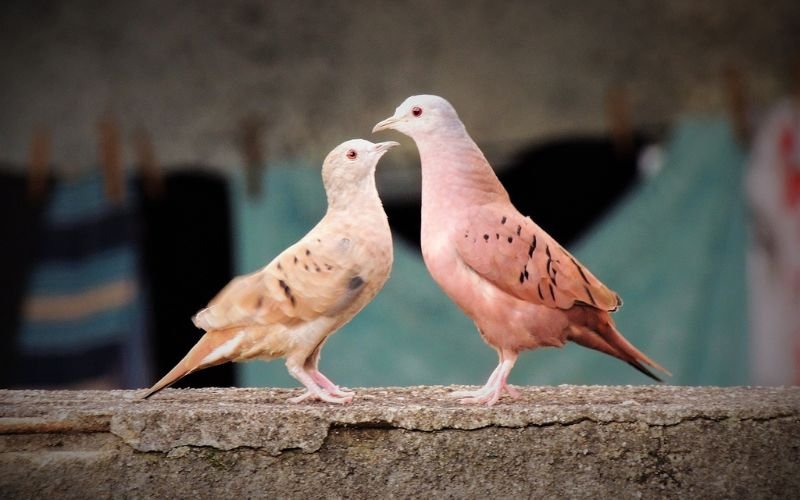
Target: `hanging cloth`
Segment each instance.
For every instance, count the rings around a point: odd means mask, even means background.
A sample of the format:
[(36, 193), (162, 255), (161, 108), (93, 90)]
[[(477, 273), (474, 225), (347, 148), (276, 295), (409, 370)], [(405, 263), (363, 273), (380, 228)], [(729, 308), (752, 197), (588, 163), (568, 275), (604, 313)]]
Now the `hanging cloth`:
[(148, 379), (148, 356), (138, 263), (137, 232), (137, 208), (132, 197), (128, 196), (123, 204), (112, 203), (105, 197), (102, 176), (95, 170), (75, 180), (62, 180), (55, 182), (43, 213), (42, 229), (36, 243), (35, 260), (26, 288), (19, 339), (20, 361), (16, 375), (16, 385), (30, 387), (63, 387), (133, 388), (144, 386)]
[[(231, 219), (226, 177), (198, 166), (184, 165), (173, 169), (162, 177), (162, 188), (159, 196), (146, 196), (146, 185), (141, 182), (136, 183), (142, 198), (143, 229), (142, 234), (144, 276), (148, 291), (149, 315), (155, 377), (160, 378), (179, 362), (204, 333), (191, 322), (192, 316), (205, 306), (232, 277)], [(234, 371), (232, 364), (224, 364), (200, 371), (176, 383), (174, 387), (227, 387), (235, 384)], [(143, 385), (151, 386), (155, 378)]]
[(762, 385), (800, 384), (800, 111), (796, 104), (787, 99), (774, 107), (768, 114), (757, 134), (746, 177), (746, 188), (751, 217), (751, 235), (748, 258), (751, 357), (754, 374), (753, 382)]
[[(621, 295), (626, 304), (614, 317), (621, 331), (634, 345), (672, 371), (671, 384), (743, 385), (750, 381), (748, 366), (745, 272), (745, 226), (742, 178), (744, 155), (735, 140), (729, 123), (724, 119), (698, 117), (680, 120), (667, 147), (663, 170), (634, 191), (603, 221), (574, 248), (576, 255), (602, 280)], [(606, 381), (621, 383), (631, 380), (623, 375), (624, 365), (608, 365), (605, 360), (583, 352), (560, 361), (578, 376), (601, 370)], [(548, 370), (555, 360), (547, 359)]]

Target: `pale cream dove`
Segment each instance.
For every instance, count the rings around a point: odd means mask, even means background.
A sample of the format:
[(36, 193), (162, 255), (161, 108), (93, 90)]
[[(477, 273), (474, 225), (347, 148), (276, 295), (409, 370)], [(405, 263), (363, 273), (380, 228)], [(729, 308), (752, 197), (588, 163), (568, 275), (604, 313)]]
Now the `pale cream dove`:
[(207, 306), (193, 317), (194, 324), (207, 332), (176, 367), (145, 393), (148, 397), (194, 371), (230, 361), (267, 360), (285, 358), (289, 373), (307, 388), (307, 392), (289, 401), (295, 402), (317, 399), (334, 403), (350, 402), (353, 392), (341, 390), (318, 370), (320, 351), (330, 335), (349, 321), (376, 296), (388, 279), (393, 259), (391, 232), (375, 184), (375, 168), (382, 155), (398, 143), (390, 141), (376, 144), (356, 138), (337, 146), (324, 161), (322, 175), (328, 203), (327, 213), (310, 232), (263, 268), (251, 274), (233, 279)]
[[(499, 354), (499, 363), (484, 387), (476, 391), (460, 391), (454, 394), (465, 403), (495, 404), (505, 390), (515, 397), (518, 392), (505, 382), (520, 352), (541, 347), (561, 347), (569, 340), (621, 359), (652, 378), (659, 380), (646, 366), (668, 373), (632, 345), (618, 332), (610, 315), (622, 304), (621, 299), (534, 222), (518, 212), (481, 151), (469, 135), (451, 104), (437, 95), (411, 96), (399, 106), (393, 116), (376, 124), (373, 132), (392, 128), (411, 137), (417, 145), (421, 159), (422, 183), (421, 244), (424, 260), (432, 276), (445, 292), (475, 323), (482, 337)], [(552, 189), (565, 189), (569, 187), (548, 186)]]

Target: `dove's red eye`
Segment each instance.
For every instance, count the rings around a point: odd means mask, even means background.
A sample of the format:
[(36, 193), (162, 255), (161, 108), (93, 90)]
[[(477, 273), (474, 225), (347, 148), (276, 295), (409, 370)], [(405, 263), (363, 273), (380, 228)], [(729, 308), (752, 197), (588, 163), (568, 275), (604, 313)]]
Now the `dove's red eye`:
[(422, 115), (422, 108), (416, 106), (412, 108), (412, 112), (413, 116), (418, 117)]
[(357, 155), (357, 153), (355, 150), (351, 149), (347, 151), (346, 156), (348, 159), (352, 160), (356, 159)]

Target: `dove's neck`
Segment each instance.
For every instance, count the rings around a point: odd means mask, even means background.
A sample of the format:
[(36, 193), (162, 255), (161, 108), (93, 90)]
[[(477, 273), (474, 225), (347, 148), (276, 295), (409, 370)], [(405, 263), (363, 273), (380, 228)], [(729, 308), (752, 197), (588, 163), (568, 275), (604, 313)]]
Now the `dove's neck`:
[(333, 180), (326, 187), (329, 214), (345, 213), (350, 214), (362, 212), (366, 214), (383, 214), (384, 210), (376, 187), (375, 178), (374, 174), (355, 179), (349, 178), (340, 178)]
[(434, 212), (453, 213), (473, 205), (489, 203), (508, 199), (508, 195), (482, 152), (466, 131), (460, 122), (451, 127), (438, 129), (436, 134), (425, 136), (416, 142), (420, 153), (422, 176), (422, 197), (423, 225), (429, 218), (425, 216)]

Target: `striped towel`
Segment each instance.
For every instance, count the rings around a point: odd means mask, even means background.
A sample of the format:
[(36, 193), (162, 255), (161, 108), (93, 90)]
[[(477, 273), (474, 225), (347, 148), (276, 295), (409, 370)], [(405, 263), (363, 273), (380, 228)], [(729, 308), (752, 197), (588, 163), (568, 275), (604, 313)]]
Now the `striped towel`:
[(131, 188), (124, 204), (114, 205), (105, 198), (101, 176), (96, 171), (77, 180), (56, 182), (44, 212), (41, 235), (24, 302), (19, 342), (22, 360), (18, 381), (21, 386), (73, 386), (101, 379), (105, 387), (143, 387), (148, 381), (144, 311), (139, 275), (137, 241), (137, 209)]

